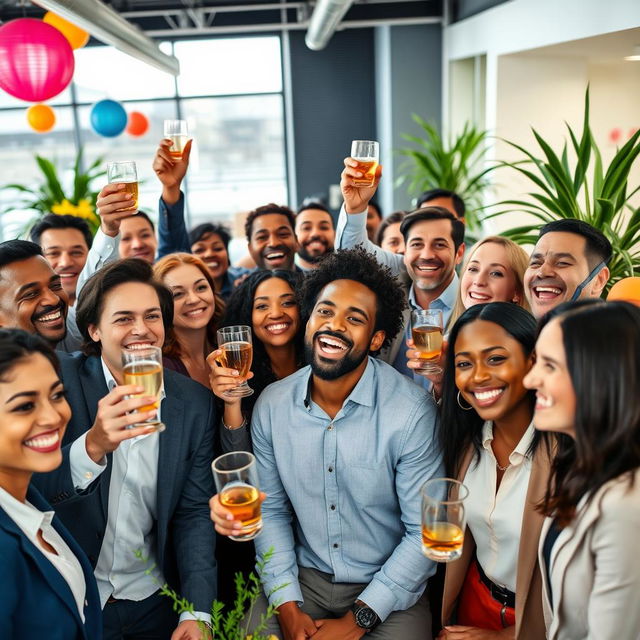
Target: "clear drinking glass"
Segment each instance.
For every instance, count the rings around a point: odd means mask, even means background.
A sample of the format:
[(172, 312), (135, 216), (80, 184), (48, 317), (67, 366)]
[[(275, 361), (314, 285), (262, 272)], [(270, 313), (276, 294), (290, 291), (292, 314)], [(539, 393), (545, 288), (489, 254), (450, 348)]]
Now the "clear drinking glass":
[(351, 157), (358, 162), (357, 170), (363, 173), (362, 177), (353, 179), (353, 183), (357, 186), (361, 186), (370, 187), (374, 185), (375, 181), (377, 168), (379, 163), (379, 143), (375, 141), (353, 140), (351, 148)]
[[(223, 367), (237, 370), (241, 379), (247, 376), (251, 367), (253, 351), (252, 346), (252, 334), (250, 326), (239, 325), (221, 328), (217, 332), (218, 347), (222, 352), (218, 359)], [(223, 392), (230, 397), (243, 397), (252, 395), (254, 392), (245, 381), (233, 389)]]
[(443, 369), (439, 364), (442, 351), (443, 335), (443, 315), (442, 310), (430, 309), (418, 309), (411, 312), (411, 332), (415, 350), (419, 352), (418, 358), (424, 362), (419, 371), (430, 374), (436, 374), (441, 373)]
[(133, 196), (133, 202), (131, 206), (121, 209), (122, 211), (131, 210), (137, 210), (138, 206), (138, 180), (137, 169), (135, 161), (119, 161), (108, 163), (107, 168), (108, 183), (121, 183), (125, 185), (125, 191)]
[(171, 140), (173, 143), (169, 150), (171, 157), (178, 159), (182, 158), (183, 151), (188, 139), (188, 135), (187, 120), (164, 120), (164, 137)]
[[(128, 350), (122, 350), (122, 359), (124, 383), (144, 387), (144, 392), (130, 397), (149, 396), (154, 397), (155, 401), (150, 405), (144, 406), (136, 411), (148, 411), (159, 408), (160, 395), (163, 388), (163, 375), (162, 352), (161, 348), (149, 346), (142, 349)], [(158, 432), (164, 431), (166, 427), (156, 416), (143, 422), (132, 425), (128, 428), (153, 425)]]
[(425, 556), (437, 562), (450, 562), (459, 558), (462, 554), (466, 519), (464, 501), (468, 495), (468, 489), (459, 481), (449, 478), (435, 478), (426, 482), (421, 489), (422, 501), (422, 549)]
[(254, 539), (260, 532), (262, 528), (261, 505), (257, 471), (254, 456), (248, 452), (239, 451), (225, 454), (215, 459), (212, 464), (212, 469), (216, 486), (221, 504), (231, 512), (236, 520), (241, 520), (243, 527), (240, 533), (229, 538), (236, 541), (246, 541)]

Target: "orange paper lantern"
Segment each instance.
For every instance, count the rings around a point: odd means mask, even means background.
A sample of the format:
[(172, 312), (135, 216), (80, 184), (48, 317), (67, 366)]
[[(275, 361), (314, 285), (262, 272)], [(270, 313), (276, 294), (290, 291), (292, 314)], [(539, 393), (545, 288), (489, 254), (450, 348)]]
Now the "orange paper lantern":
[(136, 111), (132, 111), (128, 117), (128, 123), (125, 131), (130, 135), (136, 137), (144, 135), (149, 130), (149, 120), (143, 113)]
[(56, 119), (54, 110), (49, 106), (45, 104), (37, 104), (27, 108), (27, 120), (32, 129), (40, 133), (44, 133), (49, 131), (55, 126)]
[(89, 40), (90, 34), (85, 31), (74, 24), (61, 17), (56, 14), (48, 11), (43, 18), (43, 21), (58, 29), (64, 36), (74, 50), (84, 47)]

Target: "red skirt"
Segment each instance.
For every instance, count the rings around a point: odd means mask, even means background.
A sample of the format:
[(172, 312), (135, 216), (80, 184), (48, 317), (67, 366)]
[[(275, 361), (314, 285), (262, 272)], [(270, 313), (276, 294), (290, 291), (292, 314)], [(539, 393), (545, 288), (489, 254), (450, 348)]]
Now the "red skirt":
[(489, 589), (481, 580), (475, 559), (470, 565), (459, 597), (458, 612), (458, 624), (477, 627), (488, 630), (498, 630), (515, 625), (515, 609), (504, 605), (493, 598)]

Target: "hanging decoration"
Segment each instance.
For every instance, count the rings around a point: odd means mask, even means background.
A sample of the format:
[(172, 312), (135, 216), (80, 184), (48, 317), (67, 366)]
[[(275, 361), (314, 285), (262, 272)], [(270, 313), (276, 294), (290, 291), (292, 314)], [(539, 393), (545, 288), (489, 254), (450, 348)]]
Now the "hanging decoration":
[(73, 75), (75, 62), (71, 46), (65, 37), (56, 28), (39, 20), (30, 18), (20, 18), (6, 23), (0, 27), (0, 88), (16, 98), (30, 102), (43, 102), (61, 93), (69, 84)]
[(114, 137), (120, 135), (124, 130), (127, 125), (127, 115), (125, 110), (120, 103), (110, 99), (106, 99), (98, 102), (92, 107), (90, 115), (91, 126), (97, 134), (106, 137)]
[(26, 113), (28, 123), (36, 132), (43, 133), (50, 131), (54, 127), (56, 120), (55, 112), (51, 107), (45, 104), (37, 104), (28, 108)]
[(144, 135), (149, 130), (149, 120), (143, 113), (136, 111), (129, 112), (127, 128), (125, 132), (134, 137), (139, 137)]
[(44, 22), (52, 26), (62, 33), (74, 50), (84, 47), (89, 40), (90, 34), (74, 24), (52, 12), (48, 11), (43, 18)]

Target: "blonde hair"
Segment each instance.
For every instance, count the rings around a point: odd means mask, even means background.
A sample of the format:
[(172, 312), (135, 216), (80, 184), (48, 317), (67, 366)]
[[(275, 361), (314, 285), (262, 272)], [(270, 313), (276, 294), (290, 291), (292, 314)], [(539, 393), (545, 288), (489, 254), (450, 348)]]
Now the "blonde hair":
[[(224, 314), (225, 304), (220, 295), (216, 292), (214, 282), (207, 267), (201, 259), (189, 253), (174, 253), (166, 256), (155, 263), (153, 267), (154, 277), (157, 282), (164, 284), (164, 280), (169, 272), (182, 265), (192, 265), (200, 270), (211, 288), (214, 298), (215, 309), (212, 318), (206, 328), (206, 335), (208, 343), (212, 348), (216, 343), (216, 332), (219, 323)], [(163, 354), (172, 358), (181, 358), (181, 352), (180, 346), (174, 327), (167, 333), (163, 349)]]
[[(490, 243), (498, 244), (505, 249), (507, 256), (507, 267), (511, 269), (514, 274), (516, 281), (515, 295), (519, 298), (515, 303), (530, 312), (530, 306), (524, 294), (524, 275), (529, 263), (529, 257), (525, 250), (519, 245), (508, 238), (501, 236), (487, 236), (476, 243), (469, 251), (465, 259), (460, 273), (461, 279), (474, 255), (478, 248), (485, 244)], [(462, 301), (461, 281), (456, 299), (448, 324), (449, 330), (466, 309)]]

